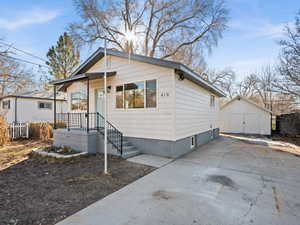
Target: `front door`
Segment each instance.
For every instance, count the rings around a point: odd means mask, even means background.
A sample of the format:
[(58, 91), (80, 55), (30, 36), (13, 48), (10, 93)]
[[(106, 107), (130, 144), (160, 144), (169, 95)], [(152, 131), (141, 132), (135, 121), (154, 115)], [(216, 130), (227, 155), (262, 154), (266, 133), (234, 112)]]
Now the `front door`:
[(104, 89), (102, 88), (100, 88), (95, 90), (95, 106), (96, 112), (98, 112), (102, 115), (104, 115)]

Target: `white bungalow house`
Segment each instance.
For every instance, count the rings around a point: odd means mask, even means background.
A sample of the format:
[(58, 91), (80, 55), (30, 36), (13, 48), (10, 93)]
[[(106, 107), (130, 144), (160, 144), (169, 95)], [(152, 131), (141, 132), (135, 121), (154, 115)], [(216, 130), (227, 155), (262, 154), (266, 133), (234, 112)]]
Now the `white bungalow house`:
[[(45, 121), (49, 122), (53, 122), (53, 92), (45, 91), (27, 91), (29, 92), (24, 92), (5, 96), (0, 99), (0, 115), (3, 115), (9, 123), (15, 123), (38, 122)], [(67, 112), (67, 101), (61, 93), (57, 99), (57, 112)]]
[[(110, 153), (114, 154), (117, 149), (125, 158), (138, 153), (145, 153), (176, 158), (217, 137), (219, 132), (219, 98), (224, 96), (224, 93), (183, 64), (175, 62), (137, 55), (131, 55), (115, 50), (107, 50), (107, 81), (108, 139), (110, 146)], [(68, 113), (63, 114), (56, 112), (55, 123), (64, 124), (66, 129), (55, 129), (54, 134), (54, 146), (68, 146), (79, 151), (86, 151), (92, 153), (103, 151), (103, 129), (104, 125), (103, 114), (104, 103), (103, 98), (104, 88), (103, 84), (104, 68), (104, 49), (100, 48), (92, 55), (67, 79), (52, 82), (53, 86), (58, 86), (59, 90), (67, 92), (68, 106)]]
[(236, 96), (235, 98), (223, 105), (220, 109), (220, 126), (221, 132), (227, 133), (248, 134), (271, 135), (271, 123), (272, 113), (267, 109), (253, 102), (248, 99), (241, 96)]

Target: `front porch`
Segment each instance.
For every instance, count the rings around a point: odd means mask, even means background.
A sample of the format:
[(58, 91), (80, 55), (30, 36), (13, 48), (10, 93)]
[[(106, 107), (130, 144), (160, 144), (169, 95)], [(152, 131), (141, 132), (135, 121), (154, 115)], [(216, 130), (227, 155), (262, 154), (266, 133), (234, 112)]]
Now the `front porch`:
[[(103, 116), (99, 112), (93, 113), (89, 113), (56, 113), (55, 116), (53, 136), (54, 136), (54, 146), (67, 146), (77, 151), (84, 152), (92, 153), (103, 152), (104, 126), (105, 120)], [(110, 122), (106, 121), (107, 131), (108, 149), (110, 153), (116, 155), (116, 154), (121, 155), (123, 154), (123, 133), (113, 126)]]
[[(104, 87), (103, 78), (104, 76), (111, 77), (117, 74), (114, 72), (98, 72), (96, 73), (86, 73), (67, 78), (68, 79), (58, 80), (51, 83), (54, 85), (54, 129), (53, 133), (54, 139), (54, 145), (58, 147), (63, 146), (68, 146), (76, 151), (92, 153), (103, 152), (104, 146), (104, 134), (105, 120), (106, 122), (107, 134), (108, 150), (110, 154), (119, 155), (123, 155), (123, 133), (104, 118), (104, 107), (105, 107), (103, 99)], [(57, 112), (56, 99), (57, 90), (66, 92), (72, 85), (77, 87), (77, 90), (68, 95), (68, 112)]]

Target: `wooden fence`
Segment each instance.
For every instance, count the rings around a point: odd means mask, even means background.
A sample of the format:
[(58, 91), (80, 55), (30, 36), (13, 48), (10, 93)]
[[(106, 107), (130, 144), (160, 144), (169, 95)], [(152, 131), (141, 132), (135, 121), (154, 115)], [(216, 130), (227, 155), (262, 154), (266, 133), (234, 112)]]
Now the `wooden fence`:
[(11, 123), (9, 126), (9, 132), (10, 138), (14, 139), (25, 138), (29, 138), (29, 124), (27, 123)]

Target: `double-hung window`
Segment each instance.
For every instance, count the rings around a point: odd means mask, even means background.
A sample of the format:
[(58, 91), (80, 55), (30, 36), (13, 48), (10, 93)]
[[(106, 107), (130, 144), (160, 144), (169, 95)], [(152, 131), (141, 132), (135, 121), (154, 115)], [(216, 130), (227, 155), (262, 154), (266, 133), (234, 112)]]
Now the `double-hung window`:
[(87, 110), (87, 95), (85, 91), (80, 91), (82, 92), (77, 92), (71, 93), (71, 110)]

